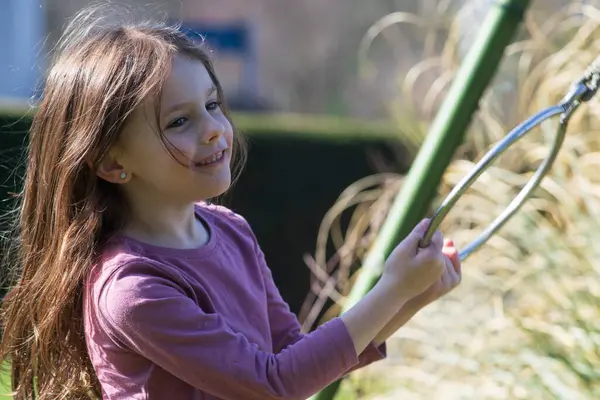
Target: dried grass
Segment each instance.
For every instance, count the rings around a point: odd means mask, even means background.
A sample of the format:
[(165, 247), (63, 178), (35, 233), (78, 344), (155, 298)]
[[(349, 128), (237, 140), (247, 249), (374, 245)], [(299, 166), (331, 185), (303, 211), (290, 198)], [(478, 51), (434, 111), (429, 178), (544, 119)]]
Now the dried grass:
[[(366, 377), (377, 376), (388, 389), (385, 395), (367, 397), (374, 399), (600, 399), (600, 200), (600, 100), (594, 99), (580, 108), (569, 125), (567, 137), (552, 170), (526, 205), (486, 244), (465, 262), (463, 285), (443, 299), (426, 308), (389, 341), (389, 359), (356, 373), (346, 386), (359, 387)], [(467, 135), (468, 139), (444, 174), (436, 206), (490, 146), (523, 119), (556, 102), (600, 51), (600, 10), (597, 3), (573, 1), (549, 18), (539, 21), (530, 13), (520, 40), (511, 45)], [(324, 219), (314, 259), (309, 260), (315, 275), (314, 294), (308, 297), (302, 316), (306, 328), (312, 326), (327, 297), (340, 303), (351, 288), (353, 268), (359, 265), (383, 220), (391, 200), (402, 184), (403, 176), (390, 174), (368, 177), (348, 188)], [(442, 225), (442, 232), (460, 247), (474, 239), (513, 198), (545, 156), (556, 125), (551, 124), (523, 139), (484, 174), (452, 210)], [(426, 50), (422, 61), (407, 71), (400, 71), (399, 102), (413, 119), (431, 120), (459, 64), (460, 18), (447, 19), (447, 2), (439, 1), (440, 16), (427, 18), (443, 26), (429, 27), (424, 36), (424, 45), (448, 37), (441, 51)], [(420, 24), (423, 17), (397, 14), (384, 21)], [(326, 250), (326, 243), (333, 243), (337, 250), (331, 257)], [(427, 132), (415, 131), (416, 142)], [(341, 224), (342, 216), (350, 218), (350, 224)], [(425, 79), (430, 90), (421, 91)], [(361, 53), (367, 54), (367, 39)], [(327, 315), (340, 311), (333, 307)]]

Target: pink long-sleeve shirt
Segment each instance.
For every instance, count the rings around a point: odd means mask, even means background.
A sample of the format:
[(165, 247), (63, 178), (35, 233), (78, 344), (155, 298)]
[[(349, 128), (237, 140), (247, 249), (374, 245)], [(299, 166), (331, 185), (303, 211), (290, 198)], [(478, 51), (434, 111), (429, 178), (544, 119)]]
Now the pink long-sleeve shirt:
[(200, 204), (196, 208), (196, 215), (206, 225), (210, 235), (209, 242), (199, 248), (182, 250), (149, 245), (124, 236), (116, 236), (104, 248), (100, 262), (95, 265), (88, 277), (84, 292), (84, 324), (89, 355), (102, 386), (104, 399), (200, 400), (229, 399), (233, 400), (306, 399), (345, 374), (385, 357), (387, 347), (370, 345), (362, 354), (357, 355), (347, 329), (340, 318), (330, 320), (311, 333), (301, 334), (299, 321), (280, 296), (251, 229), (243, 218), (224, 207)]

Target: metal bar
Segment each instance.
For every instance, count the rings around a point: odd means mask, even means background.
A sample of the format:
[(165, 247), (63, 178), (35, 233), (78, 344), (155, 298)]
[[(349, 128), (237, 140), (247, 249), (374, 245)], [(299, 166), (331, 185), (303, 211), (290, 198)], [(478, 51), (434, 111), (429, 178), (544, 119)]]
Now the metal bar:
[(500, 215), (472, 242), (459, 252), (459, 258), (463, 261), (483, 244), (509, 220), (520, 208), (531, 194), (539, 185), (550, 169), (563, 143), (568, 122), (572, 114), (581, 104), (580, 99), (587, 97), (592, 90), (583, 82), (577, 82), (559, 104), (542, 110), (514, 128), (509, 134), (482, 157), (470, 174), (465, 177), (456, 185), (437, 210), (419, 246), (426, 247), (429, 243), (434, 233), (439, 227), (445, 217), (458, 200), (478, 178), (499, 156), (520, 139), (543, 122), (557, 115), (561, 116), (555, 137), (549, 154), (536, 171), (534, 175)]

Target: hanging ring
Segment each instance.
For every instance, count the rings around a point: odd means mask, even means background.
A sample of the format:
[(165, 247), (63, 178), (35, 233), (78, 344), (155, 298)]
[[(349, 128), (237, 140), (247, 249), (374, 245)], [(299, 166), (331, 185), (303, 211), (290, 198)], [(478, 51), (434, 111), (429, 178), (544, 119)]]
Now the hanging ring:
[(516, 127), (489, 151), (484, 156), (476, 165), (470, 174), (465, 177), (456, 185), (437, 210), (431, 220), (428, 228), (420, 242), (420, 247), (425, 247), (429, 245), (433, 235), (445, 217), (458, 200), (486, 169), (490, 167), (495, 160), (511, 146), (544, 121), (559, 115), (560, 119), (555, 138), (548, 156), (537, 169), (534, 175), (507, 207), (475, 240), (459, 251), (459, 257), (461, 261), (465, 259), (481, 246), (513, 216), (537, 187), (550, 169), (563, 143), (568, 122), (572, 114), (582, 102), (589, 100), (591, 90), (595, 92), (596, 88), (591, 88), (583, 80), (576, 83), (571, 90), (558, 105), (549, 107), (537, 113)]

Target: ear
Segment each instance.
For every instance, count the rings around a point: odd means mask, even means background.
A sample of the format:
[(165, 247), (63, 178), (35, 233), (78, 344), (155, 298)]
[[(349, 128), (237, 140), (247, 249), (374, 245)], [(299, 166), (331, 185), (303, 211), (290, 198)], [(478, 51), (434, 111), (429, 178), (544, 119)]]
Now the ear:
[(128, 182), (131, 174), (127, 172), (123, 166), (118, 162), (114, 156), (114, 152), (110, 151), (102, 160), (98, 166), (96, 173), (97, 176), (106, 181), (113, 183), (120, 184)]

